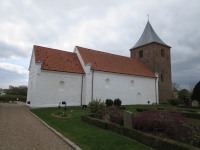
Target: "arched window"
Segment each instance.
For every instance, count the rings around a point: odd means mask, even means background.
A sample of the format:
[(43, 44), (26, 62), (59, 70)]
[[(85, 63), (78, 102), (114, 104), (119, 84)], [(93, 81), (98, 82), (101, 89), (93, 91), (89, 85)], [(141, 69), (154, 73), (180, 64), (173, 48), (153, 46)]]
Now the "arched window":
[(64, 81), (60, 81), (59, 84), (59, 90), (62, 91), (63, 91), (65, 86), (65, 82)]
[(137, 97), (141, 97), (141, 93), (139, 92), (137, 92)]
[(105, 81), (105, 85), (106, 87), (110, 87), (110, 79), (107, 78)]
[(131, 80), (130, 85), (131, 88), (134, 88), (134, 80)]

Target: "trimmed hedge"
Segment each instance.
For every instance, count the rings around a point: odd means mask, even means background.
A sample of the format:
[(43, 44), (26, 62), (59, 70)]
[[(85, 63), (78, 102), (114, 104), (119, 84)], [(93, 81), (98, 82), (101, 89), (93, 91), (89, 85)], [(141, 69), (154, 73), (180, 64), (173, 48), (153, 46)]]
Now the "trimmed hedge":
[(118, 125), (113, 123), (108, 123), (107, 121), (107, 128), (106, 129), (119, 134), (123, 135), (123, 128), (122, 130), (121, 126)]
[(183, 116), (187, 118), (198, 119), (200, 119), (200, 114), (195, 113), (183, 112), (182, 111)]
[(139, 112), (148, 111), (152, 109), (153, 108), (136, 108), (136, 111)]
[(107, 129), (107, 122), (104, 121), (99, 119), (94, 118), (87, 116), (81, 116), (81, 120), (84, 122), (86, 122), (100, 128)]
[(117, 125), (112, 123), (107, 122), (87, 116), (81, 116), (81, 120), (84, 122), (86, 122), (95, 126), (112, 131), (121, 135), (123, 135), (144, 144), (157, 149), (160, 150), (167, 150), (171, 149), (176, 150), (197, 150), (200, 148), (194, 146), (176, 141), (175, 140), (165, 139), (152, 135), (146, 133), (133, 129), (129, 129), (122, 126)]
[(181, 108), (196, 109), (200, 109), (200, 107), (188, 106), (175, 106)]

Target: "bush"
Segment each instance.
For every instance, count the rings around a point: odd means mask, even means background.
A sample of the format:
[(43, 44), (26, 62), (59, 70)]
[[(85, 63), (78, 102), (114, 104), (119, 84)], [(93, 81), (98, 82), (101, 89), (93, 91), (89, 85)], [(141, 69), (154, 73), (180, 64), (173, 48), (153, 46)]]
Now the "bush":
[(141, 112), (138, 116), (133, 117), (133, 128), (143, 131), (148, 132), (155, 134), (159, 134), (161, 133), (166, 137), (170, 137), (170, 138), (184, 142), (188, 142), (191, 135), (193, 131), (193, 127), (189, 125), (186, 124), (186, 121), (181, 114), (181, 113), (175, 110), (159, 110), (153, 109), (153, 110)]
[(109, 116), (107, 119), (107, 121), (118, 124), (119, 125), (123, 125), (123, 110), (121, 109), (119, 109), (115, 107), (107, 107), (102, 110), (101, 118), (105, 118), (103, 117), (107, 115)]
[(174, 106), (177, 105), (179, 105), (179, 100), (177, 99), (170, 99), (169, 98), (168, 103)]
[(130, 129), (120, 126), (107, 122), (105, 122), (99, 119), (92, 118), (88, 116), (82, 116), (81, 119), (83, 121), (101, 128), (106, 129), (133, 139), (139, 142), (157, 149), (167, 150), (171, 149), (176, 150), (195, 150), (199, 149), (199, 148), (186, 144), (176, 141), (164, 138), (160, 138), (160, 137), (148, 134), (145, 133), (134, 129)]
[(89, 102), (88, 107), (89, 105), (90, 113), (94, 116), (92, 117), (100, 118), (101, 116), (102, 109), (105, 107), (105, 103), (103, 102), (99, 99), (100, 100), (97, 99), (95, 100), (91, 100), (93, 101)]
[(106, 99), (106, 105), (107, 107), (112, 106), (113, 106), (113, 100), (109, 99)]
[(114, 106), (121, 106), (122, 102), (120, 99), (115, 99), (114, 102)]

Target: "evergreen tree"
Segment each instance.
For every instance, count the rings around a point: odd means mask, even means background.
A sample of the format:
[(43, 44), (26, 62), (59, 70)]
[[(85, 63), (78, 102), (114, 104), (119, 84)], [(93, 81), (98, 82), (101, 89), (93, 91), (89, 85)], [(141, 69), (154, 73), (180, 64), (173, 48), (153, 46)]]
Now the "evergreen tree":
[(193, 100), (196, 100), (200, 102), (200, 80), (195, 86), (193, 90), (193, 92), (191, 96), (192, 101)]

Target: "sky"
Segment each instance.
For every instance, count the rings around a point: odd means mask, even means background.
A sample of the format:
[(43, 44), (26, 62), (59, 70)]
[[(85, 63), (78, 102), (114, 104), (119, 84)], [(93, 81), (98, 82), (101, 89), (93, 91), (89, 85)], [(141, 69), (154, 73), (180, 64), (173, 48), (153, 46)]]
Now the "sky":
[(58, 0), (0, 0), (0, 88), (6, 88), (10, 85), (16, 86), (28, 84), (28, 71), (33, 45), (38, 45), (73, 52), (75, 46), (80, 46), (125, 56), (130, 56), (129, 49), (133, 47), (140, 37), (143, 31), (148, 19), (147, 15), (149, 14), (149, 20), (156, 33), (166, 44), (171, 46), (172, 82), (177, 84), (181, 88), (186, 88), (191, 89), (200, 79), (200, 10), (199, 8), (200, 4), (199, 0), (146, 0)]

